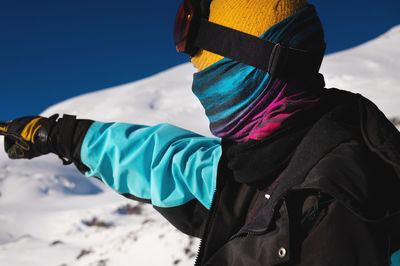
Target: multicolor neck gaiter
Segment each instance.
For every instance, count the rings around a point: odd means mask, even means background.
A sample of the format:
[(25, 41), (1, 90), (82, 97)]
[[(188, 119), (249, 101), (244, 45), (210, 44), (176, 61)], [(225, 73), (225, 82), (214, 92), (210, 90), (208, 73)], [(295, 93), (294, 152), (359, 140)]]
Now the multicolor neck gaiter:
[[(200, 72), (194, 74), (192, 89), (194, 94), (198, 97), (204, 108), (210, 123), (210, 130), (217, 137), (230, 139), (236, 142), (243, 142), (250, 139), (259, 140), (263, 139), (282, 126), (283, 122), (295, 113), (311, 108), (317, 103), (323, 86), (312, 89), (306, 88), (298, 83), (271, 78), (267, 72), (245, 64), (234, 61), (228, 58), (224, 58)], [(310, 5), (267, 30), (260, 38), (276, 42), (284, 42), (290, 46), (305, 49), (316, 49), (324, 47), (324, 40), (322, 26), (313, 6)]]

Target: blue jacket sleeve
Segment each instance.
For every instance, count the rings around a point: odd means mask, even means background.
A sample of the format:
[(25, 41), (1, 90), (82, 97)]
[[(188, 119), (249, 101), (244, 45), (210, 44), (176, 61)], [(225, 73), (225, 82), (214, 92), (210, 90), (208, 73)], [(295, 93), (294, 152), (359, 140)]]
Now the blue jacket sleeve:
[(209, 209), (216, 185), (217, 166), (222, 152), (219, 139), (205, 137), (169, 124), (162, 124), (152, 127), (121, 123), (108, 123), (94, 122), (90, 127), (82, 143), (81, 154), (82, 162), (90, 169), (85, 175), (89, 177), (98, 177), (106, 184), (119, 193), (132, 195), (135, 197), (151, 201), (154, 206), (165, 208), (180, 206), (196, 198), (205, 207)]

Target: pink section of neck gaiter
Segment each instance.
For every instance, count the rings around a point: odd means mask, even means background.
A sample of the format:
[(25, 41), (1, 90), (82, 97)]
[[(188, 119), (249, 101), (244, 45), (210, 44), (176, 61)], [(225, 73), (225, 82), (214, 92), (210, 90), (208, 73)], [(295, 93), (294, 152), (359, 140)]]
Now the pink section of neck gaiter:
[(320, 99), (314, 94), (310, 94), (290, 86), (289, 84), (279, 80), (275, 80), (273, 87), (281, 87), (278, 95), (266, 106), (262, 108), (263, 103), (265, 105), (268, 94), (267, 94), (253, 107), (243, 119), (247, 121), (246, 125), (241, 129), (235, 133), (232, 139), (237, 142), (244, 142), (251, 139), (256, 140), (260, 140), (264, 139), (273, 132), (282, 127), (283, 122), (294, 114), (298, 112), (312, 108)]

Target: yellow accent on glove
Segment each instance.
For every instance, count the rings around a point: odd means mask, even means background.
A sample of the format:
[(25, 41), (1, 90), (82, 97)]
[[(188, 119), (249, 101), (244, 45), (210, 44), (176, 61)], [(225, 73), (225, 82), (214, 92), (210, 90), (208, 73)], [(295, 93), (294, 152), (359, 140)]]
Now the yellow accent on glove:
[(8, 123), (5, 123), (1, 122), (0, 125), (0, 134), (3, 133), (7, 133), (8, 127)]
[(27, 141), (33, 143), (34, 143), (34, 137), (37, 131), (41, 128), (42, 124), (41, 123), (43, 119), (43, 117), (38, 117), (32, 120), (26, 125), (21, 133), (21, 137)]

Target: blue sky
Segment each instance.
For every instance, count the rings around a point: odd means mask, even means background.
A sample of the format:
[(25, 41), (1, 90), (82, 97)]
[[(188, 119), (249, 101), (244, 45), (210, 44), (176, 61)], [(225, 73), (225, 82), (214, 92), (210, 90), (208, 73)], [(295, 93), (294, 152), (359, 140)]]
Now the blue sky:
[[(187, 56), (175, 52), (172, 36), (172, 29), (176, 11), (181, 1), (176, 0), (155, 0), (151, 1), (121, 0), (62, 0), (0, 0), (0, 83), (1, 95), (0, 120), (6, 121), (20, 116), (38, 114), (51, 105), (80, 94), (126, 83), (131, 82), (188, 61)], [(383, 33), (395, 25), (400, 24), (400, 0), (382, 0), (378, 1), (362, 0), (308, 0), (317, 7), (326, 32), (327, 52), (330, 53), (358, 45)]]

